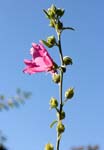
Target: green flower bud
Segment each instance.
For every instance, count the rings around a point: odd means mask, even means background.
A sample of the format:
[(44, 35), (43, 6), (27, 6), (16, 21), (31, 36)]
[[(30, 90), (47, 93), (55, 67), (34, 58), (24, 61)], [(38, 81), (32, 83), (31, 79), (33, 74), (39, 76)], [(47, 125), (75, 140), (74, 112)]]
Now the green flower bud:
[(58, 74), (54, 74), (52, 77), (53, 82), (58, 83), (60, 82), (60, 75)]
[(51, 108), (57, 108), (58, 105), (58, 101), (56, 99), (52, 97), (50, 100), (50, 104), (49, 102)]
[(55, 15), (56, 13), (56, 11), (57, 9), (55, 5), (51, 5), (51, 10)]
[(55, 45), (56, 41), (55, 37), (53, 36), (51, 36), (47, 38), (47, 42), (51, 47)]
[(54, 19), (56, 14), (56, 8), (53, 4), (48, 10), (47, 12), (49, 16), (50, 19)]
[(45, 150), (54, 150), (54, 148), (52, 144), (50, 143), (49, 143), (45, 145)]
[(53, 45), (50, 45), (47, 41), (43, 40), (41, 40), (43, 44), (49, 48), (53, 47), (51, 46)]
[(65, 127), (62, 123), (61, 120), (57, 125), (57, 130), (59, 134), (63, 133), (65, 131)]
[(62, 121), (65, 117), (65, 112), (63, 111), (62, 111), (60, 116), (58, 111), (57, 116), (59, 119), (59, 116)]
[(74, 89), (73, 88), (69, 88), (65, 93), (65, 97), (68, 99), (71, 99), (74, 95)]
[(65, 65), (72, 65), (72, 59), (70, 57), (66, 56), (64, 58), (63, 56), (63, 61)]
[(55, 15), (51, 10), (49, 7), (48, 11), (49, 19), (53, 19)]
[(65, 10), (63, 9), (58, 8), (56, 12), (57, 16), (62, 17), (64, 14)]

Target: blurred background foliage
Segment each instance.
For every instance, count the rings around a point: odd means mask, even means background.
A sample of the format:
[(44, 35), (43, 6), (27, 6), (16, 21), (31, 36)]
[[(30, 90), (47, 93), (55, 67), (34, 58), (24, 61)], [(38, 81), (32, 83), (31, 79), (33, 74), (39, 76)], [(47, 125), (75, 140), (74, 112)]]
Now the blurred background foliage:
[(3, 134), (1, 130), (0, 131), (0, 150), (7, 150), (6, 146), (3, 144), (5, 143), (7, 139)]
[(4, 94), (0, 94), (0, 111), (4, 110), (2, 109), (9, 110), (11, 108), (18, 107), (21, 105), (19, 104), (24, 104), (26, 100), (30, 98), (31, 94), (31, 92), (23, 91), (19, 88), (17, 88), (16, 93), (14, 96), (7, 98)]

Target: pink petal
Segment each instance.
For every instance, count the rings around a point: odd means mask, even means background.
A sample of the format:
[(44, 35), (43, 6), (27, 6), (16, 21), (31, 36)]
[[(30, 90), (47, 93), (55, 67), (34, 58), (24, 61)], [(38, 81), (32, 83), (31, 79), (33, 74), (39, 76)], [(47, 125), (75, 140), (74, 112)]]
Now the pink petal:
[(26, 64), (26, 68), (23, 70), (25, 73), (34, 74), (32, 73), (43, 72), (48, 72), (52, 73), (56, 72), (51, 68), (53, 68), (53, 64), (54, 64), (52, 59), (48, 53), (48, 52), (42, 44), (40, 41), (40, 44), (38, 44), (32, 43), (32, 48), (30, 49), (30, 53), (32, 56), (32, 60), (29, 60), (25, 59), (24, 62)]

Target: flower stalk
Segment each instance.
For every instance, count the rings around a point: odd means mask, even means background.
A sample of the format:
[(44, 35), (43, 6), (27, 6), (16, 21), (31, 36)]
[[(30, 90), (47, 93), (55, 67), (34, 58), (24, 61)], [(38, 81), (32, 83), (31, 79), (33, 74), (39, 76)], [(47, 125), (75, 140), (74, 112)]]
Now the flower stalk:
[[(66, 99), (66, 101), (65, 101), (63, 101), (63, 84), (64, 72), (66, 72), (66, 66), (68, 65), (72, 65), (72, 60), (71, 58), (67, 56), (63, 57), (63, 53), (61, 43), (61, 35), (64, 30), (74, 30), (74, 28), (70, 27), (64, 27), (63, 24), (60, 19), (64, 14), (65, 10), (59, 8), (55, 8), (57, 7), (53, 5), (47, 10), (44, 10), (44, 12), (46, 15), (46, 16), (50, 21), (50, 26), (55, 29), (55, 30), (57, 34), (57, 42), (56, 40), (54, 36), (50, 36), (53, 37), (54, 37), (54, 41), (55, 42), (50, 42), (50, 38), (53, 41), (52, 38), (49, 37), (47, 41), (43, 41), (44, 44), (50, 48), (54, 46), (57, 46), (58, 48), (60, 60), (60, 67), (58, 67), (59, 74), (54, 76), (53, 81), (58, 84), (59, 84), (59, 109), (58, 106), (55, 108), (58, 114), (58, 118), (56, 122), (56, 119), (53, 123), (54, 125), (54, 122), (57, 123), (57, 128), (56, 128), (57, 133), (56, 146), (56, 150), (60, 150), (60, 143), (62, 135), (63, 131), (64, 133), (65, 128), (62, 122), (62, 121), (65, 117), (65, 112), (63, 111), (63, 107), (65, 103), (67, 100), (73, 97), (74, 92), (72, 88), (71, 89), (71, 90), (66, 91), (65, 96), (67, 95), (69, 96), (65, 97)], [(51, 44), (52, 43), (54, 44)]]
[[(65, 93), (65, 100), (63, 100), (63, 84), (64, 74), (66, 71), (66, 66), (68, 65), (72, 65), (72, 59), (68, 56), (63, 56), (63, 52), (61, 42), (61, 34), (62, 34), (64, 30), (74, 30), (74, 28), (70, 27), (64, 27), (63, 23), (61, 22), (61, 18), (64, 14), (65, 10), (60, 8), (58, 8), (54, 5), (53, 5), (47, 10), (43, 10), (47, 18), (49, 19), (50, 23), (49, 25), (56, 31), (57, 35), (57, 40), (54, 35), (49, 36), (46, 40), (41, 40), (41, 42), (42, 43), (38, 44), (33, 43), (32, 45), (31, 52), (32, 58), (31, 60), (27, 60), (27, 59), (23, 62), (26, 64), (26, 68), (24, 69), (24, 73), (33, 74), (39, 72), (47, 72), (51, 73), (53, 82), (59, 85), (59, 100), (52, 96), (50, 100), (50, 109), (55, 109), (57, 114), (57, 119), (52, 122), (50, 126), (52, 128), (55, 123), (56, 125), (57, 138), (56, 141), (56, 150), (60, 150), (60, 143), (62, 135), (65, 130), (65, 127), (62, 121), (65, 117), (65, 113), (63, 110), (63, 108), (67, 101), (73, 97), (74, 93), (74, 88), (68, 88), (68, 89)], [(46, 49), (43, 45), (43, 44), (49, 48), (53, 48), (55, 45), (58, 49), (60, 60), (60, 65), (56, 64), (56, 63), (51, 57)], [(54, 150), (54, 146), (50, 143), (49, 143), (45, 145), (45, 150)]]
[[(63, 71), (64, 70), (60, 69), (60, 78), (59, 91), (59, 96), (60, 102), (59, 115), (58, 122), (61, 121), (61, 114), (63, 106)], [(61, 33), (59, 32), (57, 32), (58, 40), (59, 56), (60, 56), (61, 66), (65, 65), (64, 64), (63, 60), (63, 56), (61, 44)], [(56, 150), (59, 150), (60, 141), (61, 139), (59, 134), (57, 131), (57, 137), (56, 146)]]

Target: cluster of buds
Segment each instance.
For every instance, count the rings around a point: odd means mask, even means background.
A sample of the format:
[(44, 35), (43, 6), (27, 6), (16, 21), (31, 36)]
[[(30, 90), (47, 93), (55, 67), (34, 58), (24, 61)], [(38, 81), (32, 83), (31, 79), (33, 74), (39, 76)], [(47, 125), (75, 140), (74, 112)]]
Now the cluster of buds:
[[(64, 71), (62, 72), (65, 73), (66, 71), (66, 66), (68, 65), (72, 65), (73, 64), (72, 59), (68, 56), (64, 56), (63, 59), (64, 66), (58, 67), (57, 65), (57, 69)], [(60, 84), (60, 74), (56, 73), (57, 74), (53, 74), (52, 78), (53, 82), (58, 84), (59, 82)]]
[[(60, 20), (60, 19), (64, 14), (64, 10), (59, 8), (55, 8), (57, 7), (53, 5), (47, 10), (43, 10), (49, 20), (50, 20), (50, 24), (49, 25), (54, 28), (57, 32), (61, 32), (63, 29), (63, 24)], [(53, 46), (57, 45), (57, 43), (55, 38), (52, 34), (52, 36), (50, 36), (46, 39), (48, 40), (42, 40), (43, 44), (45, 44), (48, 48), (52, 48)]]
[(60, 19), (64, 14), (65, 10), (64, 9), (56, 8), (56, 6), (52, 5), (48, 10), (44, 10), (44, 11), (46, 15), (50, 21), (50, 24), (49, 25), (57, 30), (62, 30), (63, 26), (63, 24), (60, 20)]

